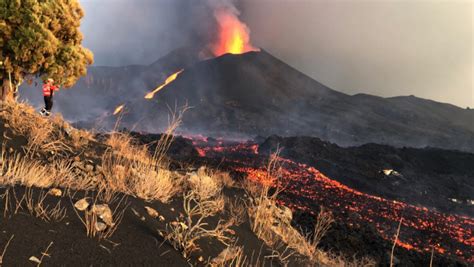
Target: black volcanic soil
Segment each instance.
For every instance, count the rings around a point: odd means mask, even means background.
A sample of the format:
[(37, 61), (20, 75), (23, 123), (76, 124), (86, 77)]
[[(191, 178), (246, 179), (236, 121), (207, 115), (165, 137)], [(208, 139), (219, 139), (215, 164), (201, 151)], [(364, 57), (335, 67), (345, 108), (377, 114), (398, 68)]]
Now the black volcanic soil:
[[(201, 239), (198, 243), (202, 250), (194, 254), (188, 261), (158, 234), (158, 230), (165, 230), (166, 224), (176, 220), (183, 212), (182, 201), (179, 197), (166, 204), (156, 201), (149, 203), (126, 195), (122, 202), (117, 201), (110, 206), (113, 211), (117, 205), (126, 208), (123, 219), (110, 239), (87, 238), (85, 229), (74, 209), (73, 203), (86, 196), (93, 197), (94, 192), (70, 192), (62, 197), (48, 196), (44, 202), (45, 206), (54, 207), (59, 201), (66, 210), (66, 217), (60, 221), (47, 222), (28, 213), (24, 206), (16, 215), (12, 214), (12, 210), (7, 211), (7, 216), (3, 217), (5, 205), (1, 206), (0, 231), (0, 249), (4, 247), (12, 235), (14, 236), (6, 251), (3, 261), (4, 266), (25, 266), (31, 256), (35, 256), (39, 259), (49, 244), (54, 242), (48, 251), (49, 257), (44, 258), (43, 265), (50, 266), (138, 266), (184, 266), (201, 265), (198, 259), (201, 255), (205, 261), (214, 258), (225, 248), (221, 243), (208, 239)], [(247, 222), (237, 227), (231, 227), (238, 239), (236, 245), (244, 245), (246, 255), (253, 255), (253, 261), (264, 261), (263, 257), (269, 253), (268, 247), (252, 233), (250, 226)], [(10, 189), (10, 200), (14, 200), (13, 194), (21, 198), (27, 189), (21, 185)], [(158, 211), (165, 219), (164, 223), (150, 216), (145, 210), (145, 206), (151, 207)], [(205, 220), (210, 225), (215, 225), (221, 217), (215, 216)], [(48, 192), (44, 189), (33, 188), (33, 199), (37, 199), (40, 192)], [(227, 196), (232, 197), (240, 193), (236, 191), (226, 190)], [(276, 262), (267, 261), (268, 265), (279, 266)], [(6, 189), (0, 187), (0, 195), (4, 194)]]
[[(20, 202), (28, 188), (21, 186), (10, 186), (2, 185), (0, 189), (0, 256), (6, 246), (2, 266), (25, 266), (32, 263), (29, 258), (33, 256), (39, 259), (52, 241), (51, 246), (42, 262), (42, 266), (200, 266), (217, 256), (226, 246), (212, 239), (204, 238), (198, 241), (201, 251), (192, 254), (189, 259), (185, 259), (182, 255), (160, 236), (159, 230), (166, 230), (166, 224), (177, 220), (183, 212), (183, 199), (179, 195), (166, 204), (158, 201), (148, 202), (130, 196), (118, 195), (116, 203), (109, 203), (112, 210), (118, 205), (125, 210), (123, 218), (116, 231), (109, 239), (87, 238), (85, 227), (81, 222), (72, 203), (86, 196), (94, 199), (96, 192), (86, 192), (60, 189), (64, 192), (61, 198), (47, 194), (42, 207), (54, 207), (59, 203), (66, 212), (66, 216), (60, 221), (46, 221), (31, 214), (24, 201), (16, 213), (15, 203)], [(231, 227), (238, 246), (243, 245), (245, 254), (250, 263), (260, 262), (267, 266), (280, 266), (268, 257), (272, 252), (264, 243), (255, 236), (247, 220), (241, 225)], [(0, 116), (0, 134), (6, 154), (21, 153), (27, 141), (25, 137), (16, 135)], [(78, 157), (84, 160), (98, 161), (106, 146), (100, 141), (105, 135), (97, 135), (98, 142), (91, 142), (81, 150), (64, 153), (66, 158)], [(175, 154), (175, 168), (180, 167), (177, 159), (184, 154), (191, 155), (197, 151), (184, 138), (177, 138), (169, 150)], [(225, 189), (223, 194), (231, 200), (244, 197), (240, 189)], [(210, 227), (215, 226), (219, 220), (228, 218), (228, 214), (225, 210), (223, 214), (205, 219)], [(150, 206), (166, 219), (162, 221), (150, 217), (145, 210), (144, 206)], [(38, 201), (40, 193), (47, 193), (49, 189), (32, 188), (33, 200)], [(49, 153), (45, 151), (36, 153), (37, 160), (44, 160), (44, 164), (48, 164)], [(293, 256), (290, 260), (291, 265), (298, 266), (301, 259)], [(12, 240), (6, 248), (7, 242), (13, 236)]]
[[(447, 213), (455, 213), (474, 217), (474, 205), (470, 203), (474, 198), (474, 154), (468, 153), (431, 148), (420, 149), (410, 148), (396, 148), (383, 145), (371, 144), (355, 147), (344, 148), (312, 137), (291, 137), (287, 138), (272, 136), (261, 144), (259, 151), (265, 153), (275, 150), (277, 146), (282, 147), (281, 156), (313, 166), (326, 175), (350, 187), (366, 193), (413, 204), (420, 204), (424, 206), (434, 208)], [(401, 175), (385, 175), (381, 170), (392, 169), (396, 171)]]

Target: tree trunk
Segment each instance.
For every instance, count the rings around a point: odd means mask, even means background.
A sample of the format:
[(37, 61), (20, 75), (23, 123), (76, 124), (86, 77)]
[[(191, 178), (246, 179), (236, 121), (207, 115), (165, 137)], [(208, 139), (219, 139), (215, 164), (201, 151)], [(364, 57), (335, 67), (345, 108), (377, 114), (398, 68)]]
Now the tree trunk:
[(3, 78), (3, 82), (0, 89), (0, 100), (2, 101), (9, 100), (13, 100), (13, 85), (10, 80), (5, 78), (4, 80)]

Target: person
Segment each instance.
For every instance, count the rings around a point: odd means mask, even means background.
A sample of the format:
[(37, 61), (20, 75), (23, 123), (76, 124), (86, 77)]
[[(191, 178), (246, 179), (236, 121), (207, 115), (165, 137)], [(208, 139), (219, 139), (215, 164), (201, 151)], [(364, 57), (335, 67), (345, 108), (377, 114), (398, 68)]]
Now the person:
[(40, 111), (41, 115), (46, 116), (50, 116), (52, 107), (53, 105), (53, 99), (54, 91), (60, 90), (59, 89), (59, 87), (54, 85), (54, 81), (52, 78), (48, 78), (46, 82), (43, 86), (43, 93), (45, 105), (45, 107)]

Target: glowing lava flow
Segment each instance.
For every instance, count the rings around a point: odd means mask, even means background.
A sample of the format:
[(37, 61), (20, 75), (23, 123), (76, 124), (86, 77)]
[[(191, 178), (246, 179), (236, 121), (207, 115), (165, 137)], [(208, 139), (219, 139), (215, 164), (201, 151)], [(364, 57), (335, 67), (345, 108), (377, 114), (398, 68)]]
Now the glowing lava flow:
[[(280, 202), (294, 210), (301, 210), (316, 215), (320, 205), (332, 210), (337, 220), (346, 222), (351, 225), (366, 224), (372, 224), (383, 238), (391, 242), (401, 217), (403, 216), (402, 228), (397, 245), (409, 250), (430, 252), (433, 247), (437, 253), (459, 257), (473, 264), (474, 260), (474, 219), (469, 217), (447, 214), (398, 201), (390, 200), (360, 192), (329, 178), (312, 167), (282, 158), (284, 178), (277, 181), (278, 185), (285, 187), (284, 194), (280, 195)], [(218, 158), (229, 166), (230, 170), (245, 174), (248, 179), (261, 182), (263, 177), (269, 177), (263, 167), (266, 159), (262, 156), (256, 154), (259, 145), (250, 142), (244, 143), (227, 143), (222, 140), (213, 141), (212, 146), (201, 139), (193, 139), (193, 143), (197, 146), (201, 156), (209, 158)]]
[(156, 93), (175, 80), (178, 76), (180, 74), (185, 70), (183, 69), (182, 69), (177, 72), (174, 73), (167, 78), (163, 84), (159, 86), (154, 90), (145, 95), (145, 99), (152, 99)]

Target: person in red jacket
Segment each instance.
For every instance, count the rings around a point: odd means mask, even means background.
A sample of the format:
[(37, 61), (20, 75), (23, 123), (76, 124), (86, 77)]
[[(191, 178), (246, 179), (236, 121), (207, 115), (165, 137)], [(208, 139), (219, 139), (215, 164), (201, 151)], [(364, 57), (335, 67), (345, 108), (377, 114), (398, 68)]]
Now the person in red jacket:
[(60, 90), (59, 89), (59, 87), (54, 85), (54, 80), (50, 78), (48, 78), (46, 82), (43, 86), (43, 94), (44, 98), (45, 106), (40, 112), (41, 114), (45, 116), (49, 116), (51, 114), (51, 110), (53, 105), (53, 97), (54, 91)]

